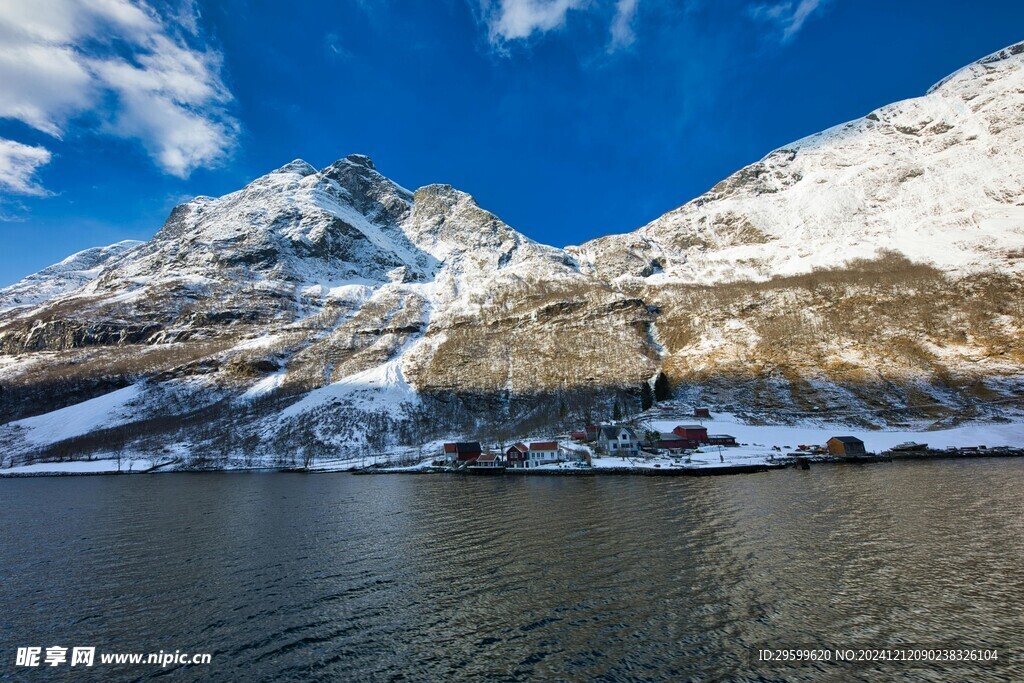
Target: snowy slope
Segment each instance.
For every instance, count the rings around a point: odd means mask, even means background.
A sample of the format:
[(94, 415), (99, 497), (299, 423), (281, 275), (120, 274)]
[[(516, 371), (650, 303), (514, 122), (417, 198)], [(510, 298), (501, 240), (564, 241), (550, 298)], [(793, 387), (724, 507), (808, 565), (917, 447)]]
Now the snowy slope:
[(936, 85), (925, 96), (886, 106), (861, 118), (785, 146), (716, 185), (710, 191), (631, 234), (605, 237), (573, 249), (591, 268), (609, 278), (625, 275), (648, 277), (653, 281), (710, 282), (766, 278), (807, 272), (816, 267), (872, 257), (882, 250), (898, 251), (913, 260), (934, 264), (947, 272), (960, 274), (999, 268), (1021, 270), (1024, 260), (1015, 257), (1024, 245), (1024, 89), (1024, 46), (1023, 42), (972, 64)]
[(105, 247), (95, 247), (77, 253), (8, 287), (0, 289), (0, 313), (18, 307), (35, 306), (60, 295), (79, 289), (97, 277), (103, 269), (123, 257), (125, 253), (143, 244), (143, 242), (128, 240)]
[(131, 404), (141, 396), (141, 388), (135, 384), (87, 401), (45, 414), (13, 422), (9, 426), (30, 443), (40, 445), (52, 443), (89, 433), (99, 428), (109, 427), (131, 421), (132, 415)]

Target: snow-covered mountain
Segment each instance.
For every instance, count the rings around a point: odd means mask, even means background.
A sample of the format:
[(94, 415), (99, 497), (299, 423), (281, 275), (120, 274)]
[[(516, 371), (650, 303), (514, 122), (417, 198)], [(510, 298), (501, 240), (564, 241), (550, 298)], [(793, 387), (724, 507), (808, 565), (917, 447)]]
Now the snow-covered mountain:
[(0, 291), (0, 313), (14, 308), (38, 305), (63, 294), (77, 290), (90, 282), (98, 276), (103, 268), (117, 261), (126, 252), (144, 243), (137, 241), (127, 240), (105, 247), (96, 247), (79, 252)]
[(608, 278), (628, 275), (683, 282), (714, 282), (770, 278), (808, 272), (815, 267), (874, 256), (881, 250), (892, 250), (955, 274), (1011, 267), (1018, 272), (1024, 260), (1007, 258), (1021, 253), (1024, 237), (1024, 46), (1020, 43), (965, 67), (933, 87), (925, 96), (882, 107), (864, 117), (785, 146), (717, 184), (705, 194), (632, 233), (601, 238), (573, 250), (588, 267)]
[(1024, 48), (1023, 43), (969, 65), (920, 98), (895, 104), (781, 149), (637, 231), (562, 249), (535, 243), (449, 185), (430, 185), (411, 193), (380, 174), (366, 156), (351, 155), (319, 171), (299, 159), (221, 198), (199, 197), (176, 208), (152, 240), (85, 251), (0, 291), (0, 423), (0, 448), (9, 462), (115, 448), (180, 451), (221, 467), (229, 459), (354, 455), (459, 434), (501, 438), (638, 408), (642, 386), (664, 372), (679, 396), (781, 420), (822, 413), (877, 426), (912, 419), (984, 418), (1024, 389), (1024, 165)]

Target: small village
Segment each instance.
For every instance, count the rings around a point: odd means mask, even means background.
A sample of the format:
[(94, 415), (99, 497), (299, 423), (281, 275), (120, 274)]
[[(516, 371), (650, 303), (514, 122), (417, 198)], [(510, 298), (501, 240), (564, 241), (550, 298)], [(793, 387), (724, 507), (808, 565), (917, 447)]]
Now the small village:
[[(431, 463), (431, 468), (477, 474), (524, 473), (531, 470), (536, 474), (598, 469), (651, 471), (663, 470), (667, 473), (682, 470), (723, 473), (753, 472), (790, 465), (793, 457), (827, 456), (872, 460), (880, 457), (867, 454), (862, 440), (852, 437), (834, 437), (824, 446), (798, 446), (798, 452), (787, 458), (779, 451), (756, 455), (749, 452), (749, 445), (739, 443), (734, 436), (726, 434), (708, 434), (708, 427), (702, 424), (679, 424), (669, 432), (646, 430), (626, 424), (592, 424), (554, 440), (517, 442), (511, 445), (485, 448), (478, 442), (449, 442), (443, 444), (441, 456)], [(709, 408), (695, 408), (692, 417), (699, 419), (712, 419)]]
[(444, 443), (442, 456), (434, 465), (456, 468), (533, 469), (554, 464), (567, 463), (590, 467), (596, 457), (603, 455), (625, 460), (642, 459), (665, 455), (677, 460), (700, 450), (702, 446), (737, 446), (736, 438), (726, 435), (707, 435), (707, 428), (701, 425), (680, 425), (670, 433), (658, 434), (658, 438), (643, 439), (634, 427), (623, 424), (588, 425), (581, 431), (572, 432), (561, 440), (518, 442), (504, 448), (484, 450), (479, 442)]
[(442, 472), (484, 475), (517, 474), (555, 475), (628, 473), (654, 475), (706, 475), (751, 473), (791, 467), (809, 469), (812, 464), (875, 463), (909, 459), (1024, 456), (1024, 450), (1000, 446), (972, 446), (937, 448), (913, 441), (901, 442), (875, 452), (869, 451), (861, 438), (839, 433), (818, 443), (776, 445), (743, 442), (729, 434), (710, 433), (706, 422), (715, 422), (709, 408), (697, 407), (687, 414), (692, 420), (662, 432), (654, 427), (667, 427), (665, 419), (588, 425), (580, 430), (548, 438), (488, 445), (475, 441), (447, 442), (440, 445), (437, 454), (429, 460), (415, 465), (377, 464), (364, 469), (364, 473), (407, 472)]

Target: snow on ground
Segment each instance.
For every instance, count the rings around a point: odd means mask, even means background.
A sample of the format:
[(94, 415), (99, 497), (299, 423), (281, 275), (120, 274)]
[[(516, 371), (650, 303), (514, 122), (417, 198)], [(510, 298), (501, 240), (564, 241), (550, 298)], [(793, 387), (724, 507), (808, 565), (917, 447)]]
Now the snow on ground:
[(304, 283), (299, 286), (300, 295), (304, 297), (311, 297), (320, 298), (326, 296), (332, 298), (361, 303), (369, 299), (377, 288), (382, 284), (380, 282), (361, 277), (355, 277), (338, 282), (314, 282)]
[(941, 430), (912, 430), (890, 431), (867, 430), (838, 425), (825, 424), (786, 426), (744, 424), (731, 415), (721, 413), (711, 420), (677, 419), (652, 421), (653, 428), (663, 432), (670, 432), (678, 425), (700, 423), (707, 427), (709, 434), (725, 434), (735, 436), (738, 443), (783, 448), (795, 448), (799, 445), (823, 445), (832, 436), (854, 436), (863, 440), (868, 452), (879, 452), (908, 441), (927, 443), (930, 447), (939, 448), (985, 445), (990, 447), (997, 446), (1024, 446), (1024, 423), (979, 423)]
[(385, 411), (393, 415), (400, 416), (402, 412), (402, 404), (418, 403), (418, 397), (414, 389), (406, 382), (401, 369), (402, 353), (391, 360), (364, 371), (353, 374), (324, 387), (310, 391), (300, 400), (283, 411), (280, 416), (281, 421), (293, 419), (305, 412), (321, 408), (332, 403), (346, 402), (356, 406), (363, 411)]
[(285, 378), (287, 371), (283, 369), (269, 375), (256, 383), (247, 390), (242, 396), (242, 400), (251, 400), (268, 394), (280, 387)]
[(12, 422), (4, 427), (19, 428), (19, 434), (34, 445), (46, 445), (84, 434), (100, 428), (114, 426), (127, 422), (133, 417), (129, 404), (142, 393), (141, 385), (132, 385), (104, 395), (48, 413)]
[(280, 342), (285, 336), (281, 334), (264, 333), (263, 335), (246, 340), (236, 345), (232, 350), (249, 350), (267, 348), (271, 347)]
[(100, 460), (60, 462), (54, 462), (17, 466), (0, 470), (0, 476), (52, 474), (88, 474), (124, 472), (140, 472), (151, 468), (154, 464), (150, 459), (122, 459), (119, 466), (117, 459), (102, 459)]
[(423, 472), (429, 470), (433, 465), (434, 458), (429, 458), (417, 463), (407, 465), (397, 464), (393, 457), (384, 455), (359, 458), (319, 459), (309, 467), (309, 471), (320, 472), (334, 472), (347, 471), (376, 465), (387, 466), (388, 471), (399, 472)]
[[(713, 467), (769, 464), (780, 455), (769, 447), (759, 446), (743, 446), (730, 448), (707, 447), (685, 456), (632, 457), (604, 456), (592, 456), (592, 466), (596, 469), (619, 469), (623, 468), (644, 469), (664, 469), (683, 468), (687, 469)], [(578, 468), (577, 463), (554, 463), (537, 467), (530, 470), (573, 470)]]

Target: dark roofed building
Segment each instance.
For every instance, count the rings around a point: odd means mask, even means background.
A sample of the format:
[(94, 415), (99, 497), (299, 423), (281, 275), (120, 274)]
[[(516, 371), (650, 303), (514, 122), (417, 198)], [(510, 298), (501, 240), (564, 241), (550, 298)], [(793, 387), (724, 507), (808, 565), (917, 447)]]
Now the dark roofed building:
[(842, 455), (846, 456), (853, 455), (864, 455), (866, 452), (864, 443), (861, 439), (851, 436), (840, 436), (830, 438), (827, 442), (827, 448), (830, 455)]
[(623, 426), (601, 426), (598, 436), (598, 448), (612, 455), (635, 456), (639, 454), (639, 439), (632, 428)]
[(703, 407), (698, 407), (694, 409), (693, 417), (698, 418), (711, 418), (711, 416), (709, 408)]
[(482, 454), (482, 449), (479, 442), (454, 442), (444, 444), (444, 454), (446, 459), (450, 461), (466, 462), (475, 460)]

